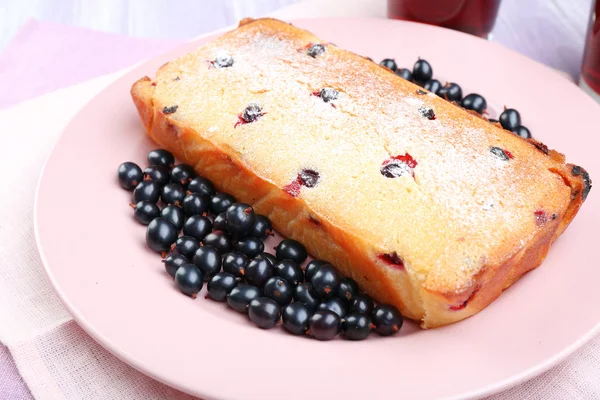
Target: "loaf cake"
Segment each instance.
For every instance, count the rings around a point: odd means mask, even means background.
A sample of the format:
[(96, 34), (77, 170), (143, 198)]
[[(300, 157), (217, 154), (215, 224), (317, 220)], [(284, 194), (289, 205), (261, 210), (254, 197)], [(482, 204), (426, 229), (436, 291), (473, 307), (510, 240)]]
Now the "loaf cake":
[(210, 43), (162, 66), (154, 78), (144, 77), (133, 84), (131, 95), (150, 138), (214, 182), (217, 188), (253, 205), (257, 213), (268, 215), (278, 232), (304, 243), (312, 256), (332, 262), (342, 273), (355, 279), (376, 300), (396, 305), (404, 315), (421, 323), (422, 328), (433, 328), (456, 322), (479, 312), (528, 271), (540, 265), (553, 241), (562, 233), (578, 211), (592, 186), (585, 169), (565, 162), (565, 157), (536, 140), (523, 139), (401, 78), (368, 59), (339, 48), (303, 30), (274, 19), (246, 19), (236, 28)]

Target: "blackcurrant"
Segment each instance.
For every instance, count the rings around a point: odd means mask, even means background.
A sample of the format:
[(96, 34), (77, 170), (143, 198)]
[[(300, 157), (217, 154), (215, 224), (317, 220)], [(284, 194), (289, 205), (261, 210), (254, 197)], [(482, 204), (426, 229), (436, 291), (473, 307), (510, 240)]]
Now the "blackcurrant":
[(185, 196), (185, 192), (183, 186), (177, 183), (170, 183), (162, 187), (161, 194), (161, 201), (166, 205), (172, 204), (181, 205), (182, 202)]
[(294, 288), (290, 283), (283, 279), (279, 277), (273, 276), (267, 280), (264, 286), (263, 290), (264, 296), (272, 299), (276, 301), (279, 305), (284, 306), (288, 304), (292, 301), (294, 292)]
[(233, 235), (242, 236), (246, 235), (253, 228), (255, 221), (255, 214), (253, 208), (249, 205), (245, 203), (234, 203), (226, 209), (226, 216), (228, 231)]
[(205, 279), (208, 280), (213, 276), (220, 272), (221, 268), (222, 261), (220, 253), (214, 248), (209, 246), (200, 246), (196, 251), (193, 257), (193, 262), (203, 273)]
[(371, 297), (363, 293), (359, 293), (350, 304), (350, 309), (348, 310), (352, 313), (366, 314), (370, 314), (374, 307), (374, 303)]
[(341, 325), (340, 317), (334, 312), (327, 310), (318, 310), (309, 319), (308, 325), (310, 333), (315, 339), (324, 341), (333, 339), (340, 331)]
[(394, 73), (397, 69), (397, 65), (394, 59), (383, 59), (380, 63), (380, 65), (393, 71)]
[(250, 301), (248, 311), (249, 318), (257, 327), (264, 329), (269, 329), (275, 326), (278, 322), (280, 318), (281, 312), (280, 306), (274, 300), (264, 297), (259, 297)]
[(289, 259), (285, 259), (278, 262), (274, 265), (274, 271), (275, 275), (280, 277), (284, 279), (290, 283), (295, 286), (304, 281), (304, 275), (302, 270), (299, 265), (295, 262)]
[(423, 85), (431, 79), (433, 75), (433, 71), (431, 65), (427, 61), (423, 59), (419, 59), (414, 65), (412, 73), (413, 73), (413, 78), (416, 83)]
[(353, 278), (345, 277), (340, 280), (340, 284), (338, 288), (337, 295), (338, 298), (344, 301), (345, 304), (350, 304), (359, 293), (360, 291), (357, 282), (352, 279)]
[(335, 268), (330, 264), (326, 264), (321, 266), (318, 270), (312, 277), (311, 281), (314, 293), (321, 299), (328, 299), (336, 295), (340, 282), (341, 277)]
[(342, 300), (336, 297), (333, 297), (319, 304), (317, 308), (319, 310), (327, 310), (335, 312), (341, 319), (346, 315), (347, 311), (346, 306)]
[(289, 304), (282, 309), (282, 324), (284, 329), (295, 335), (304, 335), (308, 329), (308, 321), (311, 315), (311, 313), (306, 305), (296, 302), (295, 303)]
[(269, 261), (273, 266), (278, 262), (277, 258), (273, 255), (269, 253), (263, 252), (260, 254)]
[(235, 310), (242, 313), (248, 313), (248, 306), (251, 300), (258, 298), (261, 294), (260, 290), (256, 287), (251, 285), (245, 284), (241, 284), (232, 289), (227, 297), (227, 301), (229, 306)]
[(221, 231), (213, 231), (204, 237), (202, 243), (206, 246), (211, 246), (213, 247), (222, 254), (229, 253), (232, 249), (232, 241), (230, 236), (228, 233)]
[(410, 82), (414, 81), (413, 80), (413, 75), (411, 71), (409, 69), (405, 68), (400, 68), (394, 73), (400, 77)]
[(265, 258), (261, 254), (249, 262), (246, 268), (245, 272), (245, 277), (248, 282), (254, 285), (259, 288), (262, 288), (269, 278), (273, 277), (273, 267), (271, 263)]
[(251, 236), (261, 239), (265, 239), (269, 236), (273, 236), (273, 229), (272, 225), (270, 221), (267, 217), (263, 215), (257, 214), (255, 217), (254, 225), (248, 234)]
[(170, 222), (176, 227), (178, 231), (182, 229), (184, 225), (185, 217), (183, 210), (178, 206), (173, 204), (167, 206), (163, 208), (161, 212), (161, 216)]
[(174, 250), (179, 254), (191, 260), (200, 246), (198, 240), (190, 236), (184, 236), (179, 237), (176, 241)]
[(403, 318), (397, 308), (388, 304), (380, 304), (373, 309), (372, 316), (372, 321), (375, 326), (375, 331), (383, 336), (389, 336), (398, 332), (403, 324)]
[(454, 83), (448, 83), (443, 87), (439, 90), (437, 94), (441, 97), (449, 101), (454, 102), (460, 102), (462, 99), (462, 89), (458, 84)]
[(519, 113), (517, 110), (509, 108), (504, 110), (500, 115), (498, 119), (503, 128), (512, 131), (516, 129), (521, 125), (521, 118)]
[(527, 138), (526, 139), (533, 137), (532, 136), (530, 132), (529, 129), (524, 126), (521, 125), (514, 129), (513, 132), (514, 133), (523, 138)]
[(481, 114), (485, 111), (487, 107), (487, 103), (484, 97), (478, 94), (474, 93), (468, 95), (463, 98), (461, 102), (461, 106), (469, 110), (473, 110), (480, 114)]
[(309, 282), (317, 271), (322, 265), (328, 264), (328, 262), (323, 260), (312, 260), (306, 265), (305, 272), (305, 279), (308, 283)]
[(437, 80), (435, 79), (431, 79), (425, 83), (424, 88), (435, 94), (438, 94), (439, 91), (442, 87), (441, 83)]
[(156, 149), (149, 152), (147, 158), (150, 165), (163, 166), (169, 168), (173, 167), (175, 161), (174, 157), (172, 153), (166, 150), (162, 149)]
[(248, 257), (243, 254), (236, 252), (231, 252), (223, 255), (222, 263), (223, 271), (229, 273), (238, 278), (243, 278), (245, 275), (245, 269), (249, 262)]
[(241, 239), (234, 242), (234, 247), (238, 252), (242, 253), (251, 258), (256, 256), (264, 251), (264, 243), (260, 239), (253, 237), (246, 237)]
[(213, 229), (216, 230), (227, 231), (227, 222), (225, 214), (225, 212), (219, 214), (214, 218), (213, 225)]
[(213, 215), (217, 215), (225, 211), (235, 202), (235, 198), (231, 195), (226, 193), (217, 193), (211, 198), (209, 208)]
[(141, 201), (136, 204), (130, 203), (130, 205), (134, 210), (134, 218), (140, 223), (144, 225), (148, 225), (152, 220), (160, 216), (160, 211), (159, 207), (155, 204), (147, 201)]
[(143, 174), (141, 168), (136, 164), (132, 162), (123, 162), (118, 168), (118, 177), (119, 183), (124, 189), (129, 190), (133, 190), (141, 182), (143, 178)]
[(202, 289), (203, 283), (203, 275), (201, 271), (193, 264), (184, 264), (178, 268), (174, 278), (177, 286), (181, 292), (195, 299), (198, 293)]
[(354, 313), (348, 315), (343, 318), (341, 327), (343, 336), (347, 339), (352, 340), (362, 340), (366, 339), (371, 331), (373, 326), (371, 320), (368, 315), (362, 314)]
[(209, 198), (215, 195), (216, 191), (214, 186), (212, 182), (206, 178), (199, 176), (197, 176), (191, 180), (188, 185), (188, 190), (192, 192), (192, 193), (196, 193), (208, 199)]
[(305, 247), (299, 242), (295, 240), (291, 239), (285, 239), (280, 242), (276, 248), (276, 255), (279, 260), (290, 259), (294, 261), (299, 264), (301, 264), (304, 262), (308, 255)]
[(189, 217), (184, 224), (183, 230), (183, 234), (196, 238), (197, 240), (202, 241), (212, 230), (212, 223), (207, 217), (199, 215), (194, 215)]
[(170, 180), (170, 170), (166, 167), (153, 165), (146, 168), (143, 173), (144, 180), (151, 180), (157, 183), (162, 186), (166, 185)]
[(182, 265), (191, 263), (189, 259), (180, 254), (176, 254), (172, 253), (167, 256), (166, 258), (161, 261), (165, 264), (165, 269), (170, 276), (174, 278), (177, 270)]
[(209, 295), (213, 300), (220, 301), (224, 301), (227, 299), (227, 295), (236, 287), (238, 283), (234, 276), (226, 272), (220, 272), (214, 276), (210, 279), (207, 285), (207, 290)]
[(176, 240), (178, 231), (175, 226), (164, 218), (159, 217), (151, 221), (147, 228), (146, 237), (146, 243), (151, 250), (161, 253), (165, 253), (169, 251), (171, 246)]
[(195, 171), (191, 166), (184, 164), (180, 164), (173, 167), (171, 171), (171, 182), (179, 184), (187, 188), (187, 187), (190, 182), (196, 175)]
[(135, 188), (133, 192), (133, 203), (136, 204), (141, 201), (147, 201), (151, 203), (157, 203), (160, 197), (161, 190), (161, 186), (155, 182), (151, 181), (144, 181), (142, 180)]
[(301, 303), (306, 305), (311, 312), (315, 311), (320, 303), (320, 301), (317, 296), (313, 292), (311, 283), (306, 282), (296, 286), (294, 293), (294, 300)]

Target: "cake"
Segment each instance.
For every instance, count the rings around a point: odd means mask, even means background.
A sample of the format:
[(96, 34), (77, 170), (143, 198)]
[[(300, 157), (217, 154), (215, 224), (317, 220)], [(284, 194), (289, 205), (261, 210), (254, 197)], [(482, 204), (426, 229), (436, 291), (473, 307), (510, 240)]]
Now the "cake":
[(585, 169), (565, 162), (565, 157), (535, 140), (522, 138), (407, 81), (363, 57), (344, 50), (290, 24), (273, 19), (245, 19), (240, 26), (208, 44), (162, 66), (153, 78), (144, 77), (133, 84), (131, 95), (150, 138), (214, 182), (219, 191), (228, 192), (270, 218), (277, 231), (304, 244), (312, 256), (331, 262), (344, 274), (355, 279), (376, 300), (397, 306), (406, 317), (419, 321), (422, 328), (433, 328), (459, 321), (482, 310), (525, 273), (541, 264), (554, 240), (565, 230), (586, 198), (592, 183)]

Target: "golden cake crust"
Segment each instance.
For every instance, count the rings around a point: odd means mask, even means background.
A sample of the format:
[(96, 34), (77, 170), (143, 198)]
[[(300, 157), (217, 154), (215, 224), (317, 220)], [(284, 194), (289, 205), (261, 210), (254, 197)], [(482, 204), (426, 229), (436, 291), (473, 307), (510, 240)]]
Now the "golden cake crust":
[[(461, 320), (483, 309), (526, 272), (540, 265), (550, 246), (574, 217), (591, 185), (585, 171), (565, 162), (564, 156), (533, 140), (524, 140), (432, 94), (419, 94), (417, 87), (364, 58), (327, 44), (308, 32), (274, 19), (244, 20), (236, 30), (160, 68), (154, 80), (144, 77), (134, 84), (130, 93), (151, 138), (214, 182), (218, 190), (230, 192), (240, 200), (252, 204), (258, 213), (267, 215), (283, 235), (302, 241), (313, 256), (330, 261), (378, 300), (396, 305), (407, 317), (420, 321), (423, 328), (437, 327)], [(417, 163), (408, 173), (392, 179), (380, 171), (387, 161), (409, 154)], [(238, 124), (240, 114), (250, 102), (260, 102), (265, 114), (253, 123)], [(319, 183), (313, 187), (299, 186), (290, 190), (302, 170), (319, 171)], [(329, 104), (313, 94), (326, 87), (339, 90), (339, 97)], [(219, 53), (232, 56), (235, 64), (228, 68), (215, 68), (212, 62)], [(323, 42), (327, 52), (314, 58), (306, 54), (309, 45)], [(422, 108), (434, 110), (435, 120), (423, 116)]]

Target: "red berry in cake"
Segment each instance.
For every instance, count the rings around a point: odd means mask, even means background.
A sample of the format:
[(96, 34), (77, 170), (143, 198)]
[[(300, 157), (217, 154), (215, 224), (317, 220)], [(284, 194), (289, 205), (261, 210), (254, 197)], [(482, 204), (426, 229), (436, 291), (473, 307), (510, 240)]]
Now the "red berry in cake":
[(371, 331), (374, 326), (369, 316), (364, 314), (351, 313), (353, 314), (346, 315), (342, 320), (342, 334), (346, 339), (351, 340), (363, 340), (367, 338)]
[(527, 139), (531, 138), (532, 136), (529, 130), (529, 129), (522, 125), (520, 125), (510, 131), (521, 137)]
[(509, 108), (504, 110), (500, 115), (498, 119), (503, 128), (508, 130), (513, 131), (518, 128), (521, 124), (521, 118), (519, 113), (517, 110)]
[(463, 97), (462, 88), (458, 84), (454, 83), (448, 83), (443, 87), (439, 90), (437, 94), (441, 97), (449, 101), (454, 102), (460, 102)]
[(339, 93), (336, 89), (330, 88), (323, 88), (319, 93), (319, 97), (325, 102), (327, 103), (337, 99), (339, 95)]
[(389, 336), (398, 332), (403, 324), (403, 318), (397, 308), (388, 304), (380, 304), (373, 309), (372, 316), (372, 321), (375, 326), (375, 331), (383, 336)]
[(384, 59), (380, 62), (379, 66), (380, 65), (391, 70), (391, 71), (396, 72), (398, 67), (394, 59)]
[(165, 166), (161, 166), (151, 165), (144, 170), (143, 175), (143, 180), (151, 180), (157, 183), (162, 186), (166, 185), (170, 180), (170, 170)]
[(165, 167), (171, 169), (174, 165), (175, 159), (172, 153), (164, 149), (156, 149), (149, 152), (147, 158), (150, 166), (160, 166)]
[(245, 269), (249, 262), (249, 258), (245, 255), (241, 253), (237, 252), (231, 252), (223, 255), (222, 263), (223, 271), (231, 274), (237, 278), (243, 278), (245, 275)]
[(335, 313), (328, 310), (318, 310), (310, 317), (308, 325), (310, 334), (316, 339), (324, 341), (333, 339), (340, 332), (341, 326), (341, 318)]
[(161, 212), (161, 216), (170, 222), (175, 226), (178, 231), (183, 228), (185, 219), (185, 215), (182, 209), (178, 206), (173, 204), (174, 205), (169, 205), (163, 208)]
[(282, 278), (274, 276), (267, 280), (263, 288), (263, 292), (266, 297), (275, 300), (280, 306), (284, 306), (288, 304), (292, 301), (294, 292), (294, 288), (289, 282)]
[(423, 107), (419, 107), (418, 112), (424, 117), (425, 117), (430, 120), (435, 120), (435, 114), (434, 110), (428, 107), (422, 106)]
[(320, 175), (317, 171), (310, 169), (304, 169), (300, 172), (299, 176), (299, 180), (301, 185), (306, 187), (311, 188), (315, 186), (319, 183), (320, 179)]
[(227, 54), (221, 53), (219, 54), (218, 54), (213, 62), (213, 65), (217, 68), (224, 68), (231, 67), (234, 63), (233, 57)]
[(294, 300), (307, 306), (307, 307), (311, 312), (315, 311), (320, 303), (319, 298), (314, 294), (311, 283), (306, 282), (296, 286), (294, 293)]
[(326, 300), (318, 305), (317, 310), (328, 310), (334, 312), (341, 318), (345, 317), (347, 310), (347, 308), (344, 302), (340, 299), (334, 296), (333, 298)]
[(215, 275), (221, 270), (222, 262), (221, 256), (218, 250), (211, 246), (203, 246), (198, 248), (193, 256), (193, 264), (197, 266), (203, 273), (205, 280), (209, 279)]
[(297, 197), (300, 193), (301, 188), (301, 184), (298, 178), (297, 178), (289, 184), (283, 187), (282, 190), (284, 191), (293, 197)]
[(178, 268), (174, 278), (177, 286), (181, 292), (195, 299), (202, 288), (203, 284), (203, 275), (201, 271), (193, 264), (185, 264)]
[(213, 247), (222, 254), (229, 253), (232, 249), (232, 240), (229, 234), (223, 231), (213, 231), (205, 236), (202, 242), (204, 246), (211, 246)]
[(481, 114), (485, 111), (487, 107), (487, 103), (484, 97), (478, 94), (474, 93), (468, 95), (463, 98), (461, 102), (461, 106), (466, 109), (475, 111), (480, 114)]
[(165, 106), (162, 111), (163, 113), (163, 114), (167, 115), (172, 114), (176, 112), (178, 108), (178, 105), (175, 105), (171, 106)]
[(226, 216), (228, 231), (233, 235), (243, 236), (249, 232), (253, 228), (255, 221), (255, 214), (253, 209), (249, 204), (243, 203), (232, 203), (227, 209)]
[(414, 168), (416, 167), (417, 163), (408, 152), (404, 155), (396, 156), (384, 161), (380, 169), (381, 174), (389, 178), (395, 178), (400, 177), (404, 175), (410, 175), (414, 177)]
[(425, 59), (420, 59), (414, 64), (412, 73), (414, 81), (419, 84), (423, 85), (427, 82), (432, 79), (433, 73), (432, 67)]
[(227, 297), (227, 301), (229, 306), (235, 310), (241, 313), (247, 313), (249, 304), (253, 299), (260, 297), (261, 293), (259, 289), (254, 286), (246, 284), (241, 284), (231, 290), (231, 291)]
[(414, 81), (413, 80), (413, 75), (411, 71), (409, 69), (405, 68), (401, 68), (395, 71), (396, 75), (410, 82)]
[(543, 225), (548, 221), (549, 217), (546, 211), (542, 210), (537, 210), (534, 212), (534, 216), (536, 224), (537, 225), (539, 226)]
[(119, 166), (118, 171), (118, 177), (119, 183), (124, 189), (129, 190), (133, 190), (141, 182), (143, 178), (143, 174), (141, 168), (136, 164), (132, 162), (124, 162)]
[(403, 269), (404, 268), (404, 264), (402, 258), (395, 252), (391, 252), (393, 253), (387, 253), (379, 255), (378, 258), (379, 259), (389, 265), (399, 269)]
[(238, 284), (238, 283), (234, 276), (226, 272), (219, 272), (208, 281), (207, 288), (208, 294), (213, 300), (218, 301), (225, 301), (227, 297), (231, 292)]
[(312, 57), (315, 58), (325, 53), (326, 49), (324, 45), (318, 43), (316, 44), (312, 44), (308, 49), (307, 54)]
[(501, 160), (504, 161), (508, 161), (512, 158), (512, 154), (510, 152), (510, 156), (508, 155), (506, 151), (499, 147), (490, 147), (490, 152)]
[(276, 256), (279, 260), (288, 259), (292, 260), (301, 265), (306, 259), (308, 255), (305, 247), (299, 242), (295, 240), (291, 239), (284, 239), (277, 245), (276, 250)]
[(311, 313), (307, 306), (296, 301), (295, 303), (289, 304), (282, 309), (282, 325), (285, 330), (295, 335), (304, 335), (308, 329), (308, 321), (311, 315)]
[(269, 329), (275, 326), (279, 321), (281, 314), (281, 309), (277, 302), (269, 298), (263, 297), (259, 297), (250, 301), (248, 309), (248, 314), (251, 321), (257, 326), (262, 329)]
[(437, 95), (439, 91), (442, 87), (441, 82), (435, 79), (431, 79), (425, 83), (424, 88), (429, 91)]
[(183, 234), (194, 237), (199, 241), (202, 241), (212, 230), (212, 223), (207, 217), (199, 215), (193, 215), (186, 220), (183, 227)]
[(328, 299), (334, 297), (337, 293), (341, 278), (336, 269), (331, 264), (325, 264), (320, 267), (316, 273), (312, 276), (311, 283), (312, 284), (314, 293), (321, 299)]

